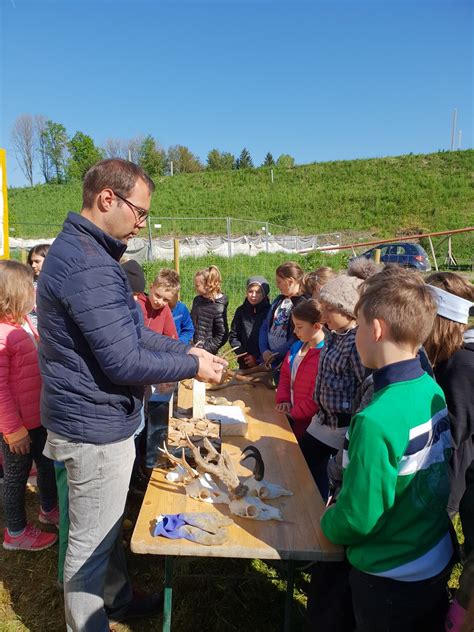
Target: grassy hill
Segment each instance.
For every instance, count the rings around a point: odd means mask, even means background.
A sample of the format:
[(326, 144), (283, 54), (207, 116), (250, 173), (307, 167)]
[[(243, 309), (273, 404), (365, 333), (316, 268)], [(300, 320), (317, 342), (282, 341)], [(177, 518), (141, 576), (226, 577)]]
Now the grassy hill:
[[(241, 218), (242, 222), (233, 222), (232, 228), (235, 233), (250, 233), (262, 227), (246, 222), (251, 219), (283, 225), (280, 229), (271, 227), (273, 234), (295, 228), (301, 234), (341, 231), (362, 231), (377, 237), (389, 237), (407, 232), (456, 228), (474, 224), (474, 150), (321, 163), (305, 165), (286, 170), (275, 169), (272, 184), (269, 167), (250, 170), (214, 172), (210, 171), (159, 178), (152, 204), (153, 220), (162, 224), (159, 235), (226, 234), (225, 221), (203, 218)], [(9, 190), (10, 224), (15, 230), (11, 233), (19, 237), (48, 237), (57, 233), (67, 210), (79, 210), (81, 205), (81, 183), (71, 183), (64, 185), (43, 185)], [(198, 218), (190, 221), (166, 221), (164, 216)]]

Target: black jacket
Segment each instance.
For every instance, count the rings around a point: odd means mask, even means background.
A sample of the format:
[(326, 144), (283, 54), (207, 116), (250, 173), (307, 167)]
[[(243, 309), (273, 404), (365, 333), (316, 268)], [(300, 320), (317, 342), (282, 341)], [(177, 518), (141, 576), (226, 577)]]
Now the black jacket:
[(451, 491), (448, 508), (451, 513), (458, 510), (459, 503), (465, 490), (465, 480), (466, 472), (474, 459), (474, 330), (468, 330), (465, 335), (464, 346), (460, 349), (449, 359), (438, 364), (434, 370), (436, 380), (444, 392), (450, 417), (453, 443), (453, 452), (450, 463)]
[(199, 341), (202, 348), (211, 353), (216, 354), (221, 347), (227, 342), (229, 333), (227, 315), (228, 299), (225, 294), (213, 301), (203, 296), (199, 295), (194, 298), (191, 311), (191, 316), (195, 330), (193, 340), (196, 345)]
[(256, 305), (251, 305), (247, 299), (236, 310), (232, 322), (229, 337), (230, 344), (236, 355), (243, 353), (247, 353), (253, 355), (258, 361), (261, 357), (259, 343), (259, 335), (260, 329), (267, 315), (270, 308), (270, 304), (268, 298), (264, 298), (261, 302)]

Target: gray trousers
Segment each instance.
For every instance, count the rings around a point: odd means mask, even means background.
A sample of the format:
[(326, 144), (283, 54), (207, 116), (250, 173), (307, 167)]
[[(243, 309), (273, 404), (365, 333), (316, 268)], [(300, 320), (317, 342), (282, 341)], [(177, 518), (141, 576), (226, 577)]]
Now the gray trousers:
[(48, 431), (48, 437), (44, 451), (45, 455), (57, 461), (63, 461), (67, 470), (69, 498), (69, 515), (70, 521), (68, 545), (64, 568), (64, 593), (66, 625), (68, 632), (109, 632), (109, 624), (104, 605), (116, 613), (126, 608), (133, 596), (127, 571), (125, 556), (122, 544), (122, 520), (135, 453), (134, 437), (112, 444), (99, 445), (73, 442), (55, 433)]

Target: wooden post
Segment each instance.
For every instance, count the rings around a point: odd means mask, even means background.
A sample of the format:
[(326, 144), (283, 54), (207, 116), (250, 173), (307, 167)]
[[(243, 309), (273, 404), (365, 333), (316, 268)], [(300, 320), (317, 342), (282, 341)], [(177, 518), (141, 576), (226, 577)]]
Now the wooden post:
[(438, 271), (439, 270), (437, 261), (433, 245), (432, 241), (431, 236), (428, 237), (429, 241), (430, 247), (434, 265), (436, 271)]
[(25, 264), (27, 263), (27, 249), (23, 248), (21, 250), (21, 262)]
[(179, 241), (176, 237), (173, 240), (174, 261), (174, 267), (175, 271), (179, 274), (180, 269), (179, 256)]
[(376, 248), (375, 250), (374, 248), (374, 261), (376, 264), (380, 264), (381, 254), (381, 250), (380, 248)]
[(194, 379), (193, 382), (193, 397), (192, 416), (195, 418), (204, 418), (205, 416), (206, 394), (205, 383)]

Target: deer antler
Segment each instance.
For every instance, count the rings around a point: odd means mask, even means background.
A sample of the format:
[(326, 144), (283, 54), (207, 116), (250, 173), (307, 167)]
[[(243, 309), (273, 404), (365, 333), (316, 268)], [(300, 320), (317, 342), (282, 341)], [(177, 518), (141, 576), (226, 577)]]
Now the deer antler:
[[(171, 454), (168, 450), (164, 441), (163, 443), (163, 448), (159, 448), (161, 452), (163, 452), (172, 463), (182, 467), (187, 473), (191, 479), (198, 478), (198, 474), (196, 470), (186, 461), (185, 454), (185, 450), (186, 449), (182, 448), (182, 454), (181, 459)], [(189, 439), (188, 435), (185, 436)]]
[(247, 486), (241, 483), (234, 469), (232, 462), (228, 453), (223, 450), (221, 454), (217, 451), (207, 438), (203, 438), (203, 446), (207, 454), (203, 457), (199, 447), (194, 445), (186, 434), (188, 445), (191, 450), (198, 469), (210, 474), (223, 483), (228, 490), (231, 498), (239, 498), (245, 496), (248, 490)]

